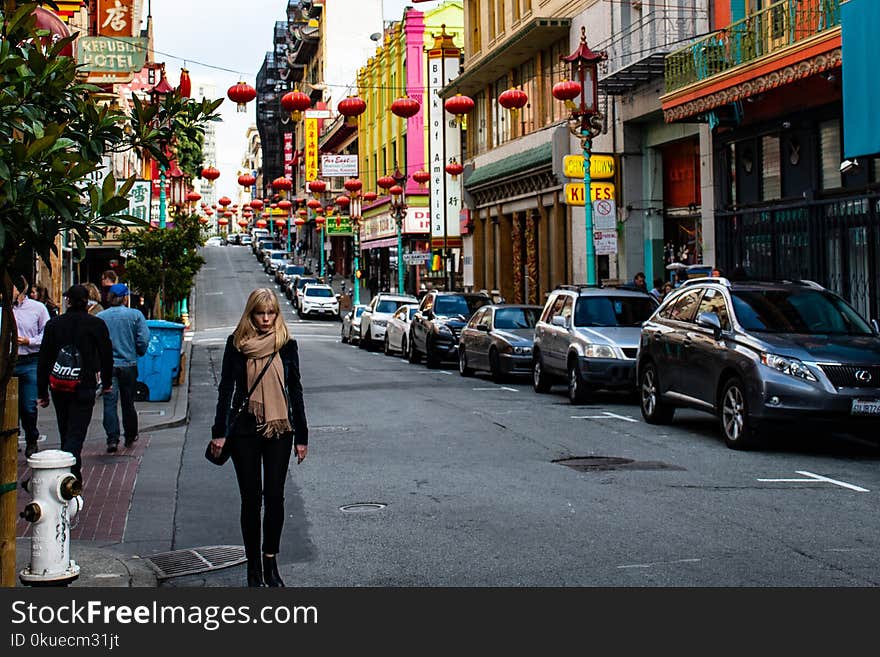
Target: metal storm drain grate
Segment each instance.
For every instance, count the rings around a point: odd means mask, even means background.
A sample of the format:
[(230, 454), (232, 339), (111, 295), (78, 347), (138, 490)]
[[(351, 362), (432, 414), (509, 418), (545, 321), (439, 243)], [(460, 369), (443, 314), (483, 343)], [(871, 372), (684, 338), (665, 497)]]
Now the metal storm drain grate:
[(155, 571), (159, 579), (163, 579), (212, 571), (237, 565), (246, 562), (244, 546), (224, 545), (177, 550), (152, 555), (144, 559)]
[(582, 472), (607, 471), (630, 470), (664, 470), (685, 471), (682, 467), (655, 461), (636, 461), (631, 459), (616, 457), (590, 456), (588, 457), (574, 457), (556, 460), (552, 462), (566, 466)]
[(387, 507), (387, 503), (353, 503), (355, 504), (350, 504), (339, 507), (340, 511), (347, 513), (364, 513), (378, 511)]

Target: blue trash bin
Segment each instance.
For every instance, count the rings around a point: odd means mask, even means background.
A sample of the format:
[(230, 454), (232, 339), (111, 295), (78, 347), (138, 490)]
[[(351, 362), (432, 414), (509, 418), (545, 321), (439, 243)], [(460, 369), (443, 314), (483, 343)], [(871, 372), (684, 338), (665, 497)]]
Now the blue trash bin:
[(150, 342), (146, 353), (138, 359), (138, 383), (136, 387), (136, 399), (143, 401), (170, 401), (173, 381), (179, 372), (184, 325), (162, 320), (147, 320), (147, 325), (150, 331)]

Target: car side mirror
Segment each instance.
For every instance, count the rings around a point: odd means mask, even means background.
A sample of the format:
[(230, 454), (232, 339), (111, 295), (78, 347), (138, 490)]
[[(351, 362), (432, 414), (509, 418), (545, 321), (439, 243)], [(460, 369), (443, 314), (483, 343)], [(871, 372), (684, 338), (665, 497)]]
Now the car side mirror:
[(556, 316), (552, 317), (551, 322), (552, 325), (568, 329), (568, 319), (560, 315)]
[(720, 339), (722, 332), (719, 316), (715, 313), (707, 312), (703, 312), (698, 315), (696, 322), (698, 326), (711, 329), (716, 340)]
[(474, 327), (478, 330), (482, 332), (489, 333), (490, 330), (488, 326), (480, 324), (479, 324)]
[(880, 324), (877, 319), (872, 319), (871, 321), (871, 325), (875, 334), (876, 335), (880, 335)]

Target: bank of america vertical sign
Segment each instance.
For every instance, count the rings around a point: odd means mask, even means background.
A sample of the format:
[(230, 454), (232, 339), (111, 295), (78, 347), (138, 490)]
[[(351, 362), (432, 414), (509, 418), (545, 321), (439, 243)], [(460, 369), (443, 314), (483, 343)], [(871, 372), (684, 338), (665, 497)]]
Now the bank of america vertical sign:
[(443, 99), (439, 95), (439, 91), (458, 75), (460, 50), (455, 46), (450, 35), (444, 31), (439, 35), (433, 35), (436, 44), (428, 51), (429, 119), (431, 226), (431, 238), (458, 237), (460, 233), (458, 218), (461, 207), (461, 177), (454, 179), (444, 171), (446, 166), (453, 158), (461, 162), (461, 136), (459, 127), (454, 117), (445, 112)]

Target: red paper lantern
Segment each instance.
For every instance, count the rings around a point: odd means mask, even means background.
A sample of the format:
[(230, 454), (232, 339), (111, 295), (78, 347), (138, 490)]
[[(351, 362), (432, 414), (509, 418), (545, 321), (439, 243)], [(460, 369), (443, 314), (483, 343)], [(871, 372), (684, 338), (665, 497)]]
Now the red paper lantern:
[(219, 198), (218, 203), (225, 208), (231, 204), (232, 200), (229, 198), (224, 196), (224, 197)]
[(314, 213), (317, 215), (323, 215), (324, 213), (324, 209), (323, 207), (319, 207), (314, 209)]
[(261, 212), (261, 217), (266, 218), (272, 217), (270, 212), (263, 212), (262, 214)]
[(307, 217), (308, 211), (304, 208), (300, 208), (297, 213), (299, 217), (303, 217), (303, 218)]
[(295, 226), (299, 227), (303, 226), (306, 222), (305, 219), (301, 218), (302, 217), (297, 217), (294, 221)]
[(280, 228), (283, 228), (286, 224), (287, 220), (285, 219), (276, 219), (275, 221), (275, 225)]
[(243, 220), (240, 220), (236, 223), (242, 228), (243, 228), (247, 227), (249, 222), (246, 220), (242, 219)]
[(315, 222), (318, 228), (322, 228), (326, 221), (326, 218), (322, 216), (318, 216), (315, 218)]
[(248, 173), (249, 174), (244, 174), (238, 177), (238, 184), (244, 187), (250, 187), (254, 185), (256, 181), (256, 179), (253, 175)]
[(223, 213), (223, 216), (227, 218), (231, 218), (234, 214), (234, 213), (230, 211), (227, 211)]
[(463, 172), (463, 166), (459, 163), (453, 158), (451, 162), (446, 165), (445, 170), (447, 174), (451, 175), (454, 180)]
[(426, 184), (430, 179), (430, 175), (428, 171), (422, 170), (418, 170), (412, 174), (412, 179), (417, 183), (421, 185)]
[(362, 181), (356, 178), (350, 178), (344, 182), (344, 188), (351, 193), (356, 193), (362, 189)]
[(199, 201), (202, 197), (196, 192), (192, 191), (188, 193), (187, 192), (186, 199), (188, 202), (195, 202)]
[(311, 199), (307, 202), (307, 206), (313, 210), (316, 210), (322, 207), (321, 202), (315, 199)]
[(346, 123), (353, 125), (357, 125), (357, 117), (363, 113), (366, 109), (366, 104), (364, 100), (356, 96), (349, 96), (338, 104), (337, 108), (339, 113), (346, 117)]
[(315, 194), (320, 194), (325, 192), (327, 187), (327, 183), (322, 180), (309, 181), (308, 186), (310, 191)]
[(404, 96), (395, 100), (391, 105), (391, 110), (396, 116), (407, 119), (418, 113), (420, 109), (420, 104), (414, 99), (408, 96)]
[(342, 195), (337, 197), (335, 201), (337, 206), (341, 208), (347, 208), (350, 204), (350, 199), (346, 196)]
[(306, 94), (298, 90), (294, 90), (284, 95), (281, 100), (282, 108), (290, 114), (290, 118), (295, 121), (301, 120), (303, 112), (311, 107), (311, 98)]
[(293, 185), (292, 181), (287, 178), (282, 176), (277, 178), (272, 181), (271, 186), (273, 190), (277, 192), (283, 190), (291, 190)]
[(205, 214), (210, 217), (211, 216), (214, 214), (214, 211), (210, 209), (209, 209), (205, 211)]
[(219, 218), (216, 223), (220, 226), (225, 226), (229, 223), (228, 219), (224, 218)]
[(474, 109), (475, 105), (474, 101), (470, 97), (459, 94), (446, 100), (444, 104), (445, 110), (450, 113), (456, 115), (457, 121), (461, 121), (462, 117), (470, 112)]
[(267, 224), (267, 223), (264, 219), (260, 219), (255, 222), (256, 227), (259, 228), (266, 228)]
[(260, 210), (263, 206), (264, 205), (262, 200), (258, 199), (254, 199), (250, 201), (250, 207), (254, 209), (255, 210)]
[(202, 224), (207, 224), (209, 220), (205, 217), (200, 217), (198, 221)]
[(270, 204), (270, 206), (271, 209), (276, 209), (278, 208), (278, 204), (277, 203), (274, 203)]
[(368, 202), (372, 202), (376, 200), (377, 198), (377, 193), (372, 191), (366, 191), (368, 192), (364, 192), (363, 197), (364, 201)]
[(230, 100), (237, 103), (237, 111), (241, 113), (246, 111), (246, 104), (256, 98), (257, 92), (253, 87), (241, 80), (239, 83), (229, 88), (227, 94)]
[(564, 80), (554, 85), (552, 92), (553, 96), (557, 99), (565, 102), (566, 107), (572, 112), (576, 107), (573, 101), (582, 93), (582, 87), (580, 83), (575, 81)]
[(220, 175), (220, 171), (212, 166), (202, 169), (201, 176), (206, 179), (212, 181), (216, 180)]
[(389, 176), (382, 176), (377, 181), (377, 185), (383, 189), (383, 190), (387, 190), (391, 187), (395, 185), (395, 181), (393, 177)]
[(394, 185), (388, 190), (390, 195), (395, 196), (399, 196), (403, 194), (403, 188), (399, 185)]
[(290, 201), (285, 199), (278, 202), (277, 206), (278, 208), (287, 212), (291, 209), (292, 205)]
[(505, 91), (498, 98), (498, 102), (505, 108), (509, 110), (518, 110), (525, 106), (528, 102), (528, 97), (526, 93), (519, 89), (512, 88)]
[(191, 80), (189, 72), (186, 68), (182, 68), (179, 81), (178, 91), (181, 97), (188, 98), (191, 96)]

